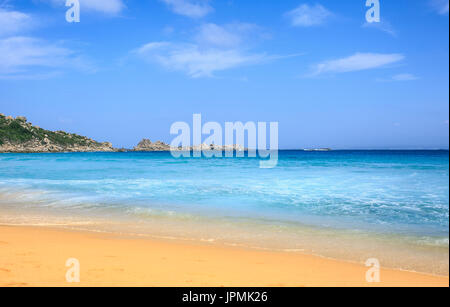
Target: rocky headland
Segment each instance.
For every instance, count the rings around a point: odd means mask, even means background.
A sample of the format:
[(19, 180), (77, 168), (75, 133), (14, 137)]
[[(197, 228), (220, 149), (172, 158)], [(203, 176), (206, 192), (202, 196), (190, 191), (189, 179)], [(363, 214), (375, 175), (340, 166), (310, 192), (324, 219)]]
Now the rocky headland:
[(52, 131), (46, 130), (32, 124), (24, 117), (19, 116), (15, 118), (0, 113), (0, 152), (7, 153), (35, 153), (58, 152), (111, 152), (118, 151), (108, 142), (101, 143), (86, 137), (61, 131)]

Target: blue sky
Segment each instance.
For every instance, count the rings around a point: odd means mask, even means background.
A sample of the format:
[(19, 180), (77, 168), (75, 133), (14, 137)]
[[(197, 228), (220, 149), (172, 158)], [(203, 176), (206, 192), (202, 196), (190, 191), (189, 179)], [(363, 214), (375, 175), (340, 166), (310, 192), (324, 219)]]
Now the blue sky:
[(241, 0), (81, 0), (81, 23), (66, 23), (64, 0), (0, 0), (0, 113), (16, 116), (22, 114), (35, 124), (48, 129), (69, 131), (89, 136), (100, 141), (111, 141), (117, 147), (132, 147), (143, 137), (170, 142), (173, 138), (168, 131), (174, 121), (192, 121), (192, 113), (202, 113), (204, 121), (278, 121), (280, 148), (330, 147), (342, 149), (355, 148), (449, 148), (449, 33), (448, 0), (381, 0), (381, 23), (367, 25), (365, 0), (271, 1)]

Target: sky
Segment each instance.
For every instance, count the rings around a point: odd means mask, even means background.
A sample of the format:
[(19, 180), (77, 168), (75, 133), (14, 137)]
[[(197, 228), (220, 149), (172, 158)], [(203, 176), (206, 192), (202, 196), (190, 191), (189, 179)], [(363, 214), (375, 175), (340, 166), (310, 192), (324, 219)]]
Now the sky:
[(115, 147), (132, 148), (143, 138), (171, 143), (170, 126), (177, 121), (192, 122), (192, 114), (202, 114), (203, 121), (228, 122), (278, 122), (280, 149), (327, 147), (339, 149), (449, 149), (449, 0), (380, 0), (380, 23), (366, 22), (366, 0), (321, 0), (313, 1), (291, 0), (80, 0), (80, 23), (67, 23), (65, 0), (0, 0), (0, 114), (25, 117), (34, 124), (50, 130), (62, 130), (89, 136), (99, 141), (111, 141)]

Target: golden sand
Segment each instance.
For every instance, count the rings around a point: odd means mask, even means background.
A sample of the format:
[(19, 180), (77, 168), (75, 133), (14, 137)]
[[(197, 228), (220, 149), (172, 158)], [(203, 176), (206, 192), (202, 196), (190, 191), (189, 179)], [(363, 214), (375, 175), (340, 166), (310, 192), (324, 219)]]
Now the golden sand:
[[(295, 253), (271, 252), (174, 241), (164, 241), (123, 237), (113, 235), (70, 231), (44, 228), (0, 226), (0, 286), (292, 286), (296, 287), (315, 286), (449, 286), (449, 278), (387, 269), (381, 269), (381, 284), (368, 284), (365, 279), (367, 268), (363, 265)], [(77, 258), (80, 264), (80, 283), (71, 284), (66, 282), (66, 262), (68, 258)]]

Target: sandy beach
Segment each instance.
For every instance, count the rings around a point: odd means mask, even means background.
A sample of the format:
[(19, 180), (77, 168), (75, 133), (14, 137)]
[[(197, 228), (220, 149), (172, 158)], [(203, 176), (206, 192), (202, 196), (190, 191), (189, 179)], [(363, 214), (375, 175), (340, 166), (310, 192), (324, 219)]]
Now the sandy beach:
[[(386, 269), (381, 269), (381, 282), (368, 284), (365, 279), (367, 268), (361, 264), (351, 263), (295, 253), (272, 252), (184, 242), (142, 239), (112, 235), (47, 228), (0, 226), (0, 286), (165, 286), (292, 286), (296, 287), (321, 286), (449, 286), (449, 278), (409, 272)], [(65, 265), (68, 258), (77, 258), (80, 263), (80, 283), (67, 283), (65, 275), (68, 269)]]

